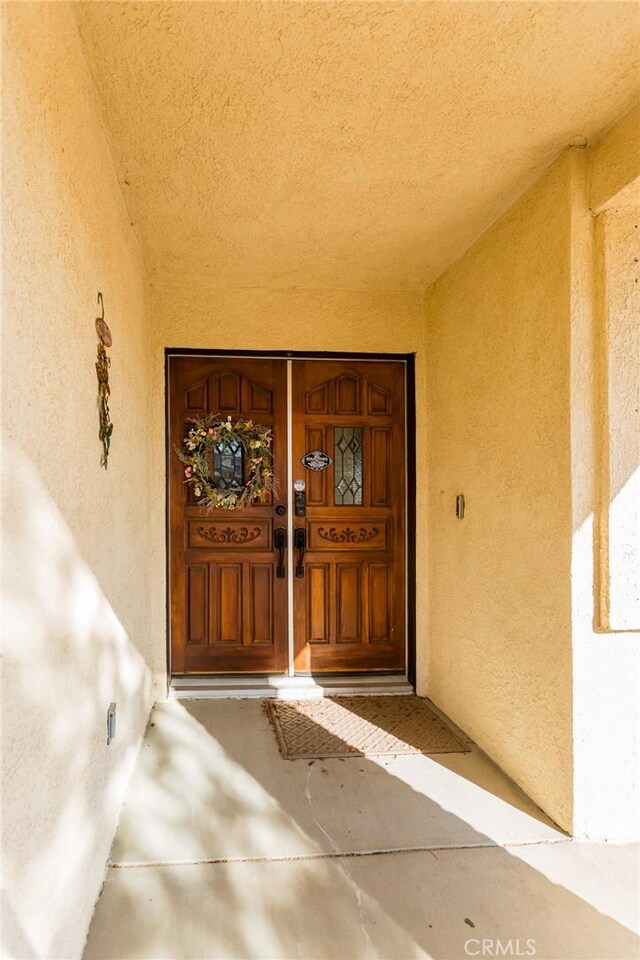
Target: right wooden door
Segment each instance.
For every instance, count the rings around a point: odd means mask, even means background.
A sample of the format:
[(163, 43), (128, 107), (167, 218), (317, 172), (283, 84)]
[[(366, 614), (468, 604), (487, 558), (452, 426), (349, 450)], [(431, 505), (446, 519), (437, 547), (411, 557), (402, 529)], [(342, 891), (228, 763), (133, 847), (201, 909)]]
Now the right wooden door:
[(338, 361), (302, 360), (293, 362), (293, 485), (304, 486), (305, 516), (294, 515), (294, 652), (296, 673), (405, 671), (406, 560), (405, 532), (406, 455), (405, 450), (405, 364), (395, 361)]

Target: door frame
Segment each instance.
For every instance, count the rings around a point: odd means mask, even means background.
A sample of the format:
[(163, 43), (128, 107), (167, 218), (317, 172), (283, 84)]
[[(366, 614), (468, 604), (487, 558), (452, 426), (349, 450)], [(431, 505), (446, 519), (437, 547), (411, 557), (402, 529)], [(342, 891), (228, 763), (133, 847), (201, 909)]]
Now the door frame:
[(405, 405), (406, 467), (406, 623), (407, 635), (406, 658), (406, 674), (409, 682), (415, 689), (416, 681), (416, 428), (415, 353), (381, 353), (326, 351), (239, 350), (166, 347), (164, 351), (164, 386), (165, 394), (164, 411), (165, 433), (165, 577), (166, 589), (165, 606), (166, 628), (166, 672), (167, 693), (171, 688), (170, 539), (169, 496), (171, 445), (169, 425), (169, 364), (171, 357), (177, 356), (272, 359), (276, 360), (317, 359), (355, 361), (402, 361), (405, 365)]

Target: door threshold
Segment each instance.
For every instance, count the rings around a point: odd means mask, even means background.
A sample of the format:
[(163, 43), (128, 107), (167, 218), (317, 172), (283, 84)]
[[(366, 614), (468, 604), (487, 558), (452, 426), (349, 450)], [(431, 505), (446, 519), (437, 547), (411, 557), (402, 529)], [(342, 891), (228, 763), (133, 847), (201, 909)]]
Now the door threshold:
[(328, 696), (379, 695), (411, 695), (415, 691), (404, 674), (394, 674), (380, 675), (371, 674), (354, 676), (239, 676), (197, 676), (172, 678), (168, 695), (169, 699), (275, 698), (282, 699), (318, 699)]

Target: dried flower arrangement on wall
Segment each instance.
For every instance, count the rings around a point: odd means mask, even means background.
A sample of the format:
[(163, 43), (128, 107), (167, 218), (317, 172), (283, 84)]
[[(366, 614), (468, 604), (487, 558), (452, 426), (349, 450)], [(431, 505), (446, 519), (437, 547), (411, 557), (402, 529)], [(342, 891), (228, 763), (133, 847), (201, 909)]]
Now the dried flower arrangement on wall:
[(106, 469), (108, 465), (108, 458), (113, 426), (110, 418), (109, 403), (110, 390), (109, 381), (109, 369), (111, 361), (105, 349), (112, 345), (112, 337), (110, 329), (104, 318), (104, 305), (102, 293), (99, 291), (97, 299), (102, 311), (101, 316), (96, 318), (95, 326), (98, 337), (97, 357), (95, 366), (98, 380), (99, 438), (103, 447), (101, 459), (101, 465)]

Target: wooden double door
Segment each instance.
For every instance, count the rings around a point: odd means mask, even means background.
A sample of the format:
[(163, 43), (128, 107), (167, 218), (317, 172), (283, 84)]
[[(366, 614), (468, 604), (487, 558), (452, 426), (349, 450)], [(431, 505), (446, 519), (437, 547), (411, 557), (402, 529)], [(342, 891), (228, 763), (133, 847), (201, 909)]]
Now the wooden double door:
[[(403, 361), (286, 359), (173, 355), (168, 358), (169, 437), (169, 570), (171, 673), (175, 676), (199, 674), (326, 674), (405, 670), (406, 596), (405, 494), (406, 488), (405, 423), (405, 365)], [(266, 501), (241, 510), (202, 510), (184, 480), (183, 465), (175, 453), (192, 420), (210, 412), (272, 426), (276, 492)], [(235, 457), (236, 479), (223, 471), (218, 483), (242, 482), (246, 475), (242, 458)]]

